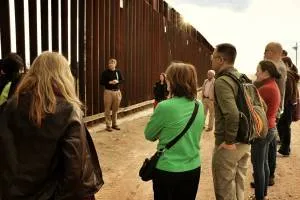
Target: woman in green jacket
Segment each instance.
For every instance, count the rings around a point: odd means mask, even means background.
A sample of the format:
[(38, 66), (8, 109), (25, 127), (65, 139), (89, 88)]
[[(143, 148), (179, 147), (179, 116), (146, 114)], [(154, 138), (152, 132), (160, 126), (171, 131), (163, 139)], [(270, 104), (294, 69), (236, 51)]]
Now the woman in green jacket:
[[(155, 174), (153, 180), (154, 200), (170, 200), (181, 199), (190, 200), (195, 199), (200, 178), (201, 165), (200, 152), (200, 139), (204, 124), (204, 112), (202, 103), (199, 102), (200, 106), (194, 122), (180, 140), (172, 147), (164, 152), (157, 164)], [(176, 137), (184, 128), (191, 117), (193, 112), (197, 95), (197, 74), (193, 65), (182, 63), (172, 63), (166, 71), (168, 88), (171, 98), (160, 103), (156, 108), (144, 131), (146, 139), (152, 141), (158, 140), (157, 149), (162, 149), (165, 145)]]

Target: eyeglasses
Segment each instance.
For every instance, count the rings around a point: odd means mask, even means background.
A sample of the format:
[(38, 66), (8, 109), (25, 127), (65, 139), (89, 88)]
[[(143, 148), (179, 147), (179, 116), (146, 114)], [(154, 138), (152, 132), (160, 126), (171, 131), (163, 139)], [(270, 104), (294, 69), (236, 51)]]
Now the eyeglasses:
[(211, 58), (211, 60), (220, 58), (221, 59), (225, 59), (221, 56), (217, 56), (219, 55), (214, 56), (212, 53)]

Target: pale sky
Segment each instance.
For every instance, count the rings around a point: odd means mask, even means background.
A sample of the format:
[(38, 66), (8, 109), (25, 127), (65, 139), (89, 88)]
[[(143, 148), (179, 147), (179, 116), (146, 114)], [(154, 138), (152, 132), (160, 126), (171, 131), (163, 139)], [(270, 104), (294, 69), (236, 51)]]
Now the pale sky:
[[(220, 43), (226, 42), (235, 45), (237, 49), (237, 57), (235, 65), (241, 72), (249, 74), (254, 74), (258, 63), (263, 57), (264, 48), (267, 43), (273, 41), (281, 43), (284, 49), (288, 51), (288, 56), (290, 56), (296, 65), (296, 52), (292, 47), (296, 46), (296, 41), (300, 47), (300, 0), (211, 0), (165, 0), (168, 4), (176, 9), (185, 19), (185, 21), (192, 25), (214, 46)], [(298, 66), (300, 62), (298, 50)]]

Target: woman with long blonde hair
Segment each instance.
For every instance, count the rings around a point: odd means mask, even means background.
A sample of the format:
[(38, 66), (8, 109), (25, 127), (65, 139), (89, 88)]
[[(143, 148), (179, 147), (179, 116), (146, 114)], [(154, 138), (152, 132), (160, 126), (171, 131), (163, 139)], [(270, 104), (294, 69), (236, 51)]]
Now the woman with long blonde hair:
[(76, 200), (89, 199), (94, 199), (94, 194), (99, 190), (103, 183), (101, 171), (94, 147), (90, 148), (91, 143), (87, 141), (87, 135), (82, 119), (81, 103), (76, 94), (74, 84), (75, 83), (71, 73), (68, 61), (59, 53), (49, 52), (44, 52), (35, 59), (27, 74), (26, 74), (18, 87), (14, 97), (8, 102), (1, 116), (1, 120), (0, 129), (5, 131), (0, 133), (0, 147), (1, 151), (5, 152), (3, 162), (0, 166), (1, 171), (0, 182), (4, 188), (0, 195), (4, 199), (51, 199), (55, 200), (62, 199), (72, 199)]

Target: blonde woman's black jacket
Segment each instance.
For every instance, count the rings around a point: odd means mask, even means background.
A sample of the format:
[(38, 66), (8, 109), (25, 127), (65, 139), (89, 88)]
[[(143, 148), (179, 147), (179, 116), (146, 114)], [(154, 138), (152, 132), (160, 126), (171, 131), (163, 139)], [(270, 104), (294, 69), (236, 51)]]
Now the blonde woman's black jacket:
[(0, 152), (1, 156), (0, 167), (0, 200), (7, 200), (80, 200), (85, 196), (93, 194), (97, 192), (103, 184), (102, 175), (96, 152), (91, 141), (88, 146), (87, 133), (82, 122), (81, 114), (63, 99), (59, 97), (56, 106), (56, 112), (45, 117), (40, 128), (35, 125), (29, 118), (29, 110), (31, 102), (31, 95), (27, 94), (20, 97), (18, 106), (16, 106), (16, 98), (9, 100), (4, 110), (0, 115)]

